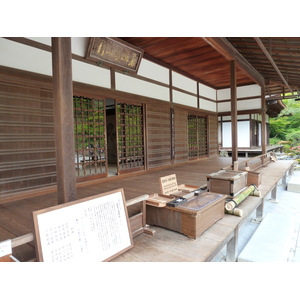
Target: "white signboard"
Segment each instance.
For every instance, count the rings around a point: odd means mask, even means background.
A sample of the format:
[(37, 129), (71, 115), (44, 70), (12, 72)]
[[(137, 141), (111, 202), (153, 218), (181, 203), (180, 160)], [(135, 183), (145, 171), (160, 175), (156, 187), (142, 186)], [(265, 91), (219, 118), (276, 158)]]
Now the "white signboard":
[(109, 193), (103, 194), (63, 204), (50, 208), (33, 212), (38, 255), (39, 261), (50, 262), (91, 262), (108, 261), (118, 254), (127, 250), (133, 246), (131, 233), (129, 229), (129, 225), (127, 211), (125, 204), (123, 188)]
[(0, 257), (6, 256), (7, 255), (11, 255), (12, 253), (12, 246), (10, 238), (9, 240), (7, 240), (0, 242)]

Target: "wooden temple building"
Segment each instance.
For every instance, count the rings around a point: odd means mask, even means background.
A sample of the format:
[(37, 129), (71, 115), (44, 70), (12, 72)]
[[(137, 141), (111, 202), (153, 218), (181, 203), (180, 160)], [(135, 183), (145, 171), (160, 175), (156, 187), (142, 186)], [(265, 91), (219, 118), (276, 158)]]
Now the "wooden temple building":
[[(124, 189), (126, 201), (147, 194), (159, 193), (158, 178), (175, 173), (179, 184), (202, 186), (206, 184), (206, 175), (245, 161), (239, 157), (239, 149), (248, 153), (257, 149), (256, 155), (268, 157), (269, 145), (268, 134), (269, 118), (276, 116), (285, 107), (281, 100), (287, 92), (295, 98), (299, 97), (300, 47), (300, 38), (141, 37), (102, 38), (74, 37), (36, 38), (8, 37), (0, 40), (0, 241), (12, 239), (16, 245), (20, 236), (28, 236), (28, 243), (16, 247), (12, 254), (20, 261), (34, 260), (36, 247), (32, 234), (33, 230), (32, 212), (118, 189)], [(172, 246), (178, 249), (177, 257), (174, 253), (168, 259), (182, 261), (187, 250), (192, 254), (184, 257), (188, 260), (209, 261), (223, 246), (228, 245), (228, 261), (236, 261), (235, 253), (239, 227), (252, 212), (258, 209), (258, 219), (263, 217), (263, 199), (271, 190), (275, 198), (277, 183), (292, 170), (292, 162), (269, 163), (265, 168), (263, 160), (255, 169), (262, 174), (262, 196), (244, 205), (244, 219), (228, 215), (211, 227), (203, 235), (213, 234), (216, 238), (202, 236), (192, 245), (186, 241), (188, 237), (157, 227), (157, 233), (152, 236), (144, 233), (134, 238), (135, 247), (115, 259), (120, 261), (157, 260), (168, 261), (167, 253)], [(232, 157), (219, 157), (222, 149), (230, 151)], [(154, 251), (145, 253), (139, 252), (148, 245)], [(201, 247), (201, 254), (192, 255), (197, 247)], [(153, 247), (158, 247), (161, 255), (157, 256)]]

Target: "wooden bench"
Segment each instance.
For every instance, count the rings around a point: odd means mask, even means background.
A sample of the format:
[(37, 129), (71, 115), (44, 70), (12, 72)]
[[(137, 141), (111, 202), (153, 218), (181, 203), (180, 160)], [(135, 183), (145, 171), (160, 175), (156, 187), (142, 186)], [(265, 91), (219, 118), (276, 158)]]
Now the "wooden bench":
[(239, 206), (244, 212), (243, 216), (239, 217), (225, 214), (224, 218), (218, 221), (203, 233), (200, 237), (195, 240), (190, 239), (181, 234), (163, 228), (152, 226), (156, 232), (155, 236), (140, 235), (134, 239), (134, 247), (128, 251), (113, 259), (114, 262), (133, 261), (151, 261), (155, 262), (166, 261), (181, 261), (185, 262), (206, 261), (212, 261), (215, 256), (226, 246), (226, 262), (237, 262), (237, 251), (239, 231), (242, 226), (248, 221), (252, 214), (256, 211), (256, 222), (261, 222), (263, 218), (263, 213), (264, 201), (268, 194), (272, 191), (272, 197), (276, 200), (276, 194), (277, 184), (281, 181), (286, 184), (286, 177), (288, 173), (292, 175), (293, 169), (294, 161), (277, 161), (268, 164), (256, 170), (262, 173), (262, 183), (259, 188), (263, 197), (248, 196)]

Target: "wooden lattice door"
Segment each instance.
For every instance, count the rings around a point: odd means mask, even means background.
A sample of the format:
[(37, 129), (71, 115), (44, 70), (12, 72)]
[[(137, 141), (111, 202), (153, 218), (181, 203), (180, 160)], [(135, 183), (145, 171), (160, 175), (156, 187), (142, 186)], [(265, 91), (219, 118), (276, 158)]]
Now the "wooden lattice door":
[(145, 169), (144, 132), (144, 110), (142, 104), (130, 104), (117, 102), (116, 109), (117, 124), (118, 154), (118, 174), (134, 171), (143, 170)]
[(85, 180), (87, 177), (91, 180), (91, 176), (96, 178), (107, 176), (107, 166), (106, 135), (105, 103), (105, 99), (95, 99), (91, 98), (74, 96), (73, 100), (74, 102), (74, 122), (75, 144), (75, 162), (77, 181)]
[(188, 155), (190, 160), (191, 159), (207, 155), (208, 154), (207, 129), (207, 118), (202, 116), (192, 115), (188, 115), (188, 144), (189, 150)]

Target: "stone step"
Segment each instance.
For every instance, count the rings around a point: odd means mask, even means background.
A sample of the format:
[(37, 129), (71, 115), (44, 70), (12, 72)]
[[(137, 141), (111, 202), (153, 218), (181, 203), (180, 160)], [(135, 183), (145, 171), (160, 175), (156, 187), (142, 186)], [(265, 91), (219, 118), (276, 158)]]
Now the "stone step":
[(300, 193), (300, 179), (299, 175), (298, 177), (294, 176), (296, 177), (291, 177), (291, 178), (288, 183), (287, 186), (287, 191)]
[(238, 262), (286, 262), (288, 261), (291, 248), (293, 248), (294, 236), (296, 225), (295, 217), (285, 216), (277, 214), (267, 214), (247, 244), (238, 257)]

